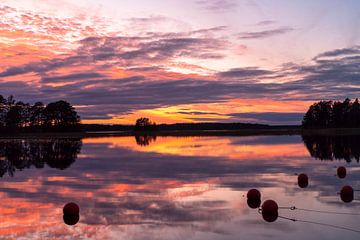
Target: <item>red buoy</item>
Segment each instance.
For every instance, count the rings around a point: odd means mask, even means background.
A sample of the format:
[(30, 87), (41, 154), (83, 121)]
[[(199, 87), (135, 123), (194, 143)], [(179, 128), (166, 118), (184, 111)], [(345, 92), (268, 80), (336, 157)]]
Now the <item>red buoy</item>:
[(271, 200), (268, 200), (264, 202), (261, 207), (261, 211), (263, 219), (268, 222), (273, 222), (277, 220), (278, 216), (278, 205), (275, 201)]
[(63, 220), (65, 224), (70, 225), (70, 226), (75, 225), (79, 222), (80, 218), (79, 214), (72, 215), (68, 215), (64, 214), (63, 216)]
[(79, 215), (79, 207), (76, 203), (70, 202), (71, 203), (67, 203), (64, 207), (63, 210), (63, 214), (66, 215)]
[(260, 207), (261, 203), (261, 192), (256, 189), (252, 189), (248, 191), (247, 196), (247, 203), (250, 208), (255, 209)]
[(346, 168), (342, 166), (340, 167), (338, 167), (337, 170), (337, 176), (342, 179), (346, 177), (347, 173)]
[(247, 194), (247, 198), (250, 199), (261, 199), (261, 195), (260, 191), (259, 191), (256, 189), (252, 189), (248, 191)]
[(340, 194), (341, 200), (346, 203), (349, 203), (353, 201), (354, 197), (354, 191), (352, 187), (350, 186), (345, 186), (343, 187), (342, 188)]
[(303, 174), (299, 174), (298, 177), (298, 184), (300, 188), (305, 188), (307, 187), (309, 183), (308, 176), (306, 174), (302, 173)]
[(251, 198), (247, 199), (247, 203), (249, 207), (250, 208), (255, 209), (260, 207), (261, 203), (261, 199), (249, 199)]

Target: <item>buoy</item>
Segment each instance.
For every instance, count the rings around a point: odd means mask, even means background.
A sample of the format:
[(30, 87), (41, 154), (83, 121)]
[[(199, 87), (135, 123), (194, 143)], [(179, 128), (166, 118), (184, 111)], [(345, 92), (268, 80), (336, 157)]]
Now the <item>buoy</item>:
[(263, 219), (268, 222), (273, 222), (277, 220), (278, 216), (278, 205), (275, 201), (271, 200), (268, 200), (264, 202), (261, 207), (261, 211)]
[(252, 189), (247, 192), (247, 203), (250, 208), (255, 209), (260, 207), (261, 203), (261, 192), (256, 189)]
[(338, 167), (337, 170), (337, 176), (342, 179), (343, 178), (345, 178), (347, 174), (346, 168), (342, 166), (340, 167)]
[(259, 191), (256, 189), (252, 189), (248, 191), (247, 194), (247, 198), (250, 199), (261, 199), (261, 195), (260, 191)]
[(306, 174), (302, 173), (303, 174), (299, 174), (298, 177), (298, 184), (300, 188), (306, 188), (308, 185), (309, 184), (308, 177)]
[(343, 186), (340, 193), (341, 200), (346, 203), (349, 203), (353, 201), (354, 197), (354, 191), (352, 187), (350, 186)]
[(76, 203), (70, 202), (71, 203), (67, 203), (64, 207), (63, 210), (63, 214), (66, 215), (79, 215), (79, 207)]
[(79, 214), (72, 215), (68, 215), (64, 214), (63, 217), (63, 219), (64, 223), (71, 226), (76, 224), (78, 223), (80, 218)]
[(255, 209), (260, 207), (261, 203), (261, 199), (247, 199), (247, 203), (250, 208)]

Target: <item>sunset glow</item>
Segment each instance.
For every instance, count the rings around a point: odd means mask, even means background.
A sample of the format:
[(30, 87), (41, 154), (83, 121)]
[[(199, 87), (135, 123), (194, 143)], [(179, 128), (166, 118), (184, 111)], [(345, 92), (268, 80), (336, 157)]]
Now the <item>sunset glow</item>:
[(158, 123), (195, 122), (252, 122), (272, 124), (299, 124), (309, 104), (318, 100), (353, 98), (358, 97), (360, 38), (358, 24), (360, 3), (352, 0), (340, 1), (280, 1), (251, 0), (201, 1), (197, 0), (175, 1), (156, 0), (151, 2), (142, 0), (131, 1), (89, 0), (70, 1), (66, 0), (49, 1), (37, 0), (2, 0), (0, 5), (0, 94), (5, 96), (12, 95), (27, 102), (43, 101), (47, 103), (59, 99), (63, 99), (72, 103), (80, 114), (83, 123), (106, 123), (133, 124), (138, 117), (148, 117)]

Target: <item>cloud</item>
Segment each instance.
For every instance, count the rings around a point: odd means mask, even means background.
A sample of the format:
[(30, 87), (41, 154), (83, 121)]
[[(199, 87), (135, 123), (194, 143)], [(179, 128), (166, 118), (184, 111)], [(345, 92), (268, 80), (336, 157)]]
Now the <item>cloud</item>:
[(159, 64), (171, 61), (178, 57), (184, 57), (198, 59), (220, 59), (224, 57), (223, 53), (219, 50), (227, 44), (225, 40), (213, 38), (192, 37), (187, 37), (164, 38), (130, 37), (92, 37), (86, 38), (80, 41), (80, 46), (74, 54), (70, 56), (62, 58), (57, 58), (30, 63), (19, 66), (10, 67), (0, 73), (0, 77), (6, 77), (29, 73), (30, 72), (41, 74), (64, 67), (75, 66), (80, 66), (95, 64), (99, 62), (110, 61), (114, 65), (117, 63), (127, 67), (135, 67), (140, 65), (155, 64)]
[(240, 39), (260, 39), (267, 38), (288, 33), (295, 30), (294, 28), (288, 27), (282, 27), (280, 28), (274, 29), (261, 31), (251, 32), (242, 32), (236, 35)]
[(314, 64), (310, 65), (295, 65), (292, 67), (295, 74), (304, 76), (300, 80), (288, 83), (287, 86), (294, 89), (296, 88), (307, 87), (314, 90), (317, 90), (317, 93), (321, 93), (321, 96), (326, 99), (342, 99), (348, 97), (354, 98), (358, 96), (360, 88), (357, 87), (360, 75), (360, 53), (358, 45), (354, 47), (339, 49), (322, 53), (314, 58)]
[(218, 27), (207, 28), (203, 29), (195, 30), (190, 33), (194, 34), (210, 34), (220, 32), (222, 32), (228, 29), (228, 27), (226, 26), (216, 26)]
[[(32, 43), (35, 45), (50, 46), (59, 48), (58, 41), (62, 39), (73, 40), (84, 38), (85, 36), (97, 35), (101, 32), (102, 24), (102, 20), (98, 18), (90, 16), (85, 18), (79, 14), (72, 14), (65, 18), (54, 15), (47, 14), (39, 11), (37, 12), (15, 8), (4, 5), (5, 6), (0, 6), (0, 14), (4, 23), (6, 23), (6, 27), (4, 30), (14, 34), (10, 35), (13, 40), (25, 37), (34, 40), (39, 40)], [(6, 35), (2, 37), (6, 37)]]
[(234, 10), (237, 6), (238, 5), (236, 1), (232, 0), (199, 0), (195, 2), (200, 5), (203, 8), (207, 10), (217, 12), (221, 12), (225, 11)]
[(300, 124), (304, 114), (303, 112), (297, 112), (299, 113), (293, 112), (249, 112), (245, 113), (232, 113), (228, 115), (232, 117), (231, 121), (234, 121), (236, 119), (239, 121), (244, 121), (262, 123), (278, 124), (289, 125), (289, 124), (298, 125)]
[(100, 78), (105, 78), (106, 76), (102, 74), (94, 72), (95, 73), (78, 73), (66, 75), (59, 76), (53, 77), (46, 77), (42, 78), (42, 82), (47, 83), (53, 83), (70, 81), (79, 80), (85, 80)]
[(265, 20), (263, 21), (258, 22), (254, 25), (261, 26), (271, 25), (275, 23), (275, 21), (269, 20)]
[[(6, 46), (4, 52), (11, 52), (0, 64), (0, 82), (1, 94), (6, 95), (14, 94), (19, 99), (32, 102), (37, 101), (48, 102), (62, 98), (79, 107), (83, 119), (104, 119), (141, 110), (187, 104), (202, 104), (231, 101), (237, 99), (260, 99), (312, 101), (327, 99), (339, 99), (359, 97), (360, 92), (358, 84), (360, 68), (360, 51), (358, 46), (336, 49), (317, 54), (311, 63), (303, 64), (289, 64), (273, 69), (266, 69), (262, 67), (236, 67), (218, 72), (201, 66), (201, 62), (226, 60), (228, 51), (234, 48), (229, 39), (223, 36), (228, 29), (225, 25), (198, 29), (184, 28), (180, 31), (145, 31), (136, 35), (92, 33), (90, 36), (79, 34), (86, 25), (79, 16), (73, 24), (63, 19), (30, 12), (23, 12), (15, 14), (16, 10), (9, 8), (1, 8), (0, 10), (12, 24), (7, 34), (14, 34), (17, 27), (21, 30), (21, 38), (38, 34), (55, 36), (55, 40), (33, 41), (37, 44), (49, 41), (59, 43), (56, 39), (64, 34), (75, 33), (77, 41), (70, 46), (54, 47), (54, 53), (42, 54), (41, 50), (46, 48), (40, 44), (33, 51), (29, 46), (25, 51), (16, 45)], [(253, 39), (269, 37), (293, 31), (289, 26), (263, 31), (239, 33), (239, 39)], [(168, 21), (166, 17), (151, 16), (128, 20), (133, 24), (155, 24)], [(269, 117), (250, 115), (245, 117), (265, 122), (277, 118), (290, 120), (288, 115), (274, 115), (268, 110)], [(232, 1), (201, 1), (197, 3), (207, 8), (218, 4), (225, 8), (237, 3)], [(39, 22), (42, 26), (47, 20), (55, 29), (45, 30), (30, 23)], [(38, 32), (26, 32), (24, 27), (27, 21)], [(21, 61), (9, 60), (9, 56), (22, 57)], [(262, 21), (259, 25), (270, 25), (272, 21)], [(203, 116), (205, 120), (220, 120), (216, 116), (210, 119)], [(189, 111), (196, 115), (201, 115), (201, 111)], [(9, 17), (9, 13), (17, 15), (13, 18)], [(39, 58), (28, 58), (32, 55)]]
[(224, 115), (219, 113), (214, 112), (204, 111), (179, 111), (177, 112), (167, 112), (170, 114), (176, 113), (178, 114), (193, 115)]
[(73, 66), (74, 65), (78, 65), (86, 60), (87, 59), (83, 56), (70, 56), (72, 57), (62, 58), (57, 58), (49, 60), (44, 60), (42, 61), (25, 64), (21, 66), (10, 67), (5, 70), (2, 72), (0, 72), (0, 77), (6, 77), (19, 75), (29, 73), (36, 73), (40, 74), (63, 67)]
[[(191, 78), (180, 75), (171, 78), (161, 77), (149, 78), (147, 73), (154, 70), (156, 75), (161, 76), (162, 68), (142, 68), (130, 67), (137, 75), (129, 77), (117, 78), (109, 76), (103, 77), (101, 72), (91, 73), (87, 72), (57, 76), (44, 76), (43, 81), (47, 83), (76, 80), (64, 86), (47, 86), (41, 85), (36, 87), (20, 82), (2, 82), (0, 86), (4, 95), (14, 94), (17, 98), (32, 102), (41, 100), (45, 102), (57, 100), (60, 96), (78, 106), (90, 106), (92, 107), (79, 109), (84, 119), (94, 119), (98, 117), (102, 119), (107, 119), (111, 116), (117, 116), (139, 110), (186, 104), (196, 104), (220, 102), (224, 102), (234, 99), (270, 99), (286, 101), (294, 100), (303, 101), (314, 101), (326, 99), (341, 99), (358, 97), (360, 93), (360, 88), (355, 87), (358, 83), (360, 68), (360, 57), (352, 54), (325, 59), (319, 59), (308, 65), (301, 65), (289, 64), (275, 71), (257, 68), (237, 68), (215, 74), (210, 80), (200, 76)], [(254, 121), (278, 123), (291, 123), (301, 119), (299, 115), (288, 113), (283, 114), (267, 112), (263, 114), (233, 116), (233, 120), (239, 119), (240, 116)], [(62, 62), (58, 60), (51, 62), (46, 61), (41, 64), (30, 64), (18, 69), (26, 69), (31, 66), (41, 74), (45, 74), (54, 67), (77, 63), (77, 58), (71, 58)], [(89, 49), (90, 55), (95, 56), (102, 51), (106, 52), (109, 45), (115, 45), (111, 38), (109, 44), (95, 44)], [(262, 81), (274, 78), (282, 74), (286, 76), (292, 76), (296, 80), (277, 83)], [(178, 44), (175, 40), (174, 49), (178, 49)], [(350, 48), (344, 52), (352, 52), (352, 48)], [(115, 41), (116, 47), (119, 42)], [(190, 43), (186, 41), (185, 46)], [(100, 39), (95, 39), (96, 43)], [(202, 120), (212, 120), (207, 118)], [(9, 70), (5, 73), (9, 74)]]
[(338, 57), (352, 55), (359, 55), (360, 53), (360, 46), (355, 46), (353, 47), (347, 48), (337, 49), (330, 51), (325, 52), (318, 55), (313, 59), (316, 61), (317, 61), (321, 59), (321, 58), (334, 57)]
[(246, 68), (236, 68), (232, 69), (222, 72), (218, 73), (218, 77), (223, 78), (245, 78), (248, 80), (253, 80), (252, 77), (258, 77), (262, 76), (264, 77), (269, 75), (273, 73), (272, 71), (260, 69), (256, 67), (248, 67)]

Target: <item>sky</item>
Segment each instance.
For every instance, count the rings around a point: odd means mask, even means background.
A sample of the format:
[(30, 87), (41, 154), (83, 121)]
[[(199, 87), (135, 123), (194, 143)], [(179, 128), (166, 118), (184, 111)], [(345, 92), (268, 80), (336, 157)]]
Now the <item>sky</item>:
[(83, 123), (120, 124), (133, 124), (138, 117), (148, 117), (157, 123), (194, 122), (244, 122), (272, 124), (299, 124), (305, 111), (316, 100), (342, 100), (348, 97), (353, 99), (360, 96), (360, 0), (320, 0), (314, 1), (292, 0), (184, 0), (180, 1), (152, 0), (71, 0), (0, 0), (0, 94), (4, 96), (14, 95), (16, 99), (32, 103), (39, 101), (46, 103), (62, 99), (70, 102), (80, 114)]

